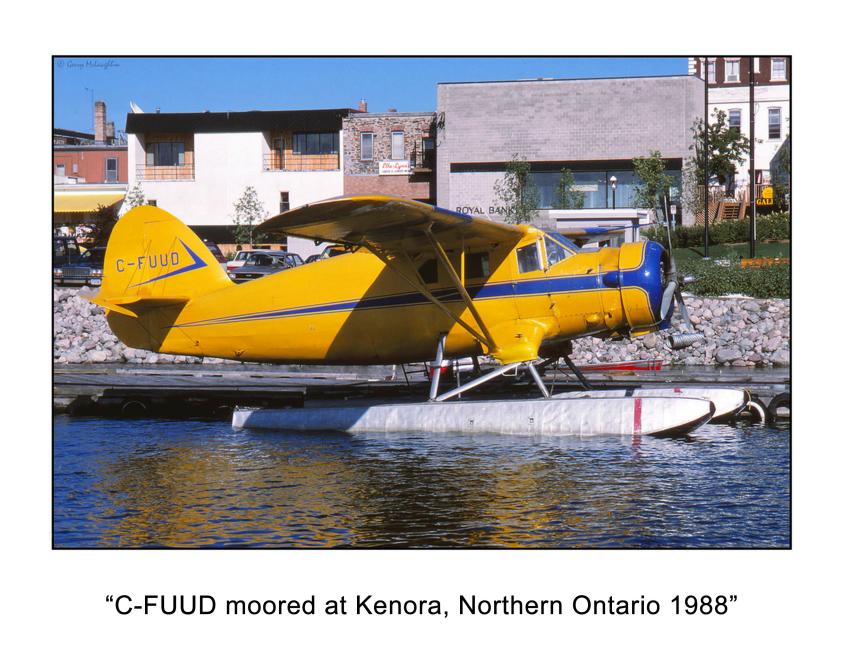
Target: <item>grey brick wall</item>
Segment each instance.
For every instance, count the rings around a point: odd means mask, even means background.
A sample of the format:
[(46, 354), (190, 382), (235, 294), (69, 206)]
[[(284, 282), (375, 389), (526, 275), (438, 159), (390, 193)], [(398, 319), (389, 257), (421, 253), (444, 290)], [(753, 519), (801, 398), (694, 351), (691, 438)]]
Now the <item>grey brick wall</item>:
[(702, 113), (702, 82), (691, 76), (671, 77), (582, 80), (545, 80), (484, 83), (440, 84), (437, 88), (438, 131), (437, 136), (437, 200), (439, 205), (453, 209), (476, 206), (489, 215), (488, 208), (494, 205), (493, 184), (502, 175), (491, 173), (450, 173), (451, 163), (507, 162), (516, 153), (532, 161), (630, 160), (656, 149), (666, 158), (688, 158), (692, 124)]

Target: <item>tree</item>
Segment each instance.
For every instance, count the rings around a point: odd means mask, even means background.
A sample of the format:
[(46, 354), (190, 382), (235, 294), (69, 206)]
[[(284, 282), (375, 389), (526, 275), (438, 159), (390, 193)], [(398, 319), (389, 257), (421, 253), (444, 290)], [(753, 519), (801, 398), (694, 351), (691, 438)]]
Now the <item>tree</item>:
[(673, 182), (673, 178), (665, 174), (666, 164), (662, 158), (660, 151), (651, 151), (649, 157), (638, 157), (633, 160), (633, 169), (639, 181), (635, 191), (634, 202), (636, 207), (646, 209), (653, 209), (661, 205), (661, 200), (668, 194)]
[(572, 171), (568, 168), (562, 168), (560, 174), (555, 191), (555, 196), (552, 204), (553, 209), (581, 209), (584, 205), (584, 194), (575, 189), (575, 183)]
[(234, 211), (233, 220), (235, 227), (235, 239), (237, 244), (248, 244), (253, 243), (254, 234), (254, 226), (266, 217), (266, 211), (259, 199), (256, 190), (253, 186), (247, 186), (242, 195), (234, 204)]
[(132, 188), (128, 192), (125, 197), (123, 208), (125, 211), (142, 205), (146, 204), (146, 199), (139, 182), (136, 182)]
[[(733, 179), (738, 165), (744, 162), (749, 151), (749, 140), (741, 134), (739, 129), (728, 125), (726, 112), (715, 109), (712, 115), (713, 121), (708, 124), (708, 167), (709, 179), (714, 179), (718, 184), (725, 186), (727, 182)], [(691, 159), (691, 168), (698, 184), (705, 184), (705, 158), (703, 153), (705, 132), (703, 119), (698, 119), (692, 127), (693, 143), (689, 148), (696, 154)]]
[(506, 164), (505, 176), (494, 184), (494, 193), (496, 197), (504, 206), (504, 216), (507, 223), (521, 224), (532, 223), (536, 217), (539, 204), (539, 194), (536, 186), (530, 174), (530, 166), (525, 158), (520, 159), (518, 154), (514, 154), (512, 160)]

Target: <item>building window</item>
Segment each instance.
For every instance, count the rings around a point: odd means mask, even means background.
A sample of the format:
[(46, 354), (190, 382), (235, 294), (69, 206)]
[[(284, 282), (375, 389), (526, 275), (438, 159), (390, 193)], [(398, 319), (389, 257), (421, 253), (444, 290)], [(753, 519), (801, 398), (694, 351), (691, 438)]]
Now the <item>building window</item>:
[(146, 204), (150, 206), (156, 207), (157, 205), (157, 200), (153, 199), (148, 199)]
[(716, 64), (714, 59), (710, 59), (707, 63), (707, 79), (708, 83), (712, 84), (716, 82)]
[(289, 210), (290, 208), (289, 192), (280, 192), (280, 213), (283, 213)]
[(72, 171), (74, 174), (78, 173), (78, 165), (77, 163), (73, 163), (72, 166)]
[(725, 70), (726, 74), (725, 81), (728, 83), (736, 83), (740, 81), (740, 60), (736, 59), (727, 59), (725, 62)]
[(293, 153), (304, 155), (315, 155), (338, 154), (339, 146), (338, 141), (339, 137), (338, 133), (297, 133), (293, 135)]
[(185, 164), (185, 150), (183, 142), (159, 142), (146, 145), (146, 166), (181, 166)]
[(64, 177), (66, 173), (65, 165), (63, 164), (57, 164), (56, 167), (56, 173), (58, 176), (62, 176)]
[(786, 61), (784, 57), (780, 58), (771, 58), (771, 81), (786, 80)]
[(370, 132), (362, 132), (360, 135), (360, 160), (373, 160), (373, 144), (374, 134)]
[(396, 160), (400, 160), (404, 159), (404, 133), (393, 131), (391, 137), (391, 159)]
[(113, 183), (117, 182), (118, 178), (118, 158), (106, 158), (105, 163), (105, 181), (108, 183)]
[(740, 134), (741, 126), (741, 109), (729, 109), (729, 128), (736, 131)]
[(769, 124), (768, 127), (768, 139), (781, 139), (781, 108), (769, 108), (768, 113)]

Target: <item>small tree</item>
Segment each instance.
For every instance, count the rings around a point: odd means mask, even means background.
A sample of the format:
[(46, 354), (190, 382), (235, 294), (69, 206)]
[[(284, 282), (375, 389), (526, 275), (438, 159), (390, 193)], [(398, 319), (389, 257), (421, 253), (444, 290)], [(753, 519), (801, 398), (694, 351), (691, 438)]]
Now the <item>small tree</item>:
[[(719, 185), (725, 186), (728, 180), (733, 179), (738, 165), (744, 162), (749, 151), (749, 140), (741, 134), (739, 129), (728, 125), (726, 112), (715, 109), (712, 115), (713, 121), (708, 124), (708, 168), (709, 178), (715, 179)], [(703, 153), (705, 132), (703, 119), (698, 119), (692, 127), (693, 143), (689, 148), (696, 154), (691, 159), (693, 172), (699, 185), (705, 183), (705, 158)]]
[(560, 174), (555, 191), (552, 209), (581, 209), (584, 205), (584, 194), (575, 189), (575, 183), (573, 173), (570, 168), (562, 168)]
[(145, 195), (138, 181), (137, 181), (126, 195), (122, 208), (125, 211), (145, 204), (146, 200)]
[(265, 218), (267, 212), (259, 199), (256, 190), (253, 186), (247, 186), (242, 195), (234, 204), (234, 211), (233, 220), (235, 227), (235, 239), (237, 244), (248, 244), (253, 243), (253, 236), (254, 226)]
[(506, 223), (522, 224), (532, 223), (536, 217), (539, 204), (539, 194), (536, 186), (530, 174), (530, 166), (525, 158), (520, 159), (518, 154), (514, 154), (512, 160), (506, 164), (505, 176), (494, 184), (494, 192), (497, 199), (503, 204)]
[(633, 169), (639, 181), (635, 191), (634, 202), (636, 207), (646, 209), (653, 209), (659, 206), (661, 200), (668, 194), (673, 182), (673, 178), (665, 174), (666, 165), (658, 150), (651, 152), (648, 158), (638, 157), (633, 160)]

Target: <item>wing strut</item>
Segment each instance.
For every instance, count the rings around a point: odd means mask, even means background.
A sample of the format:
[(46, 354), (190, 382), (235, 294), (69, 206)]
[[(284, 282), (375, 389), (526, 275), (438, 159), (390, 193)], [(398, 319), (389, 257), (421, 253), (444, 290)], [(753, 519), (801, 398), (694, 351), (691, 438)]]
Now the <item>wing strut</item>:
[(495, 343), (487, 327), (476, 308), (463, 283), (458, 276), (442, 246), (432, 233), (430, 227), (424, 233), (431, 243), (436, 254), (446, 270), (460, 295), (479, 327), (486, 337), (488, 345), (491, 345), (491, 351), (495, 348)]
[[(398, 274), (409, 284), (422, 294), (430, 301), (473, 336), (477, 340), (482, 343), (487, 345), (491, 352), (495, 350), (495, 344), (492, 339), (481, 334), (460, 318), (460, 316), (449, 308), (441, 301), (433, 295), (421, 281), (412, 278), (400, 267), (396, 263), (394, 259), (390, 259), (384, 252), (370, 244), (365, 244), (368, 249)], [(406, 258), (410, 261), (409, 256), (405, 253)]]

